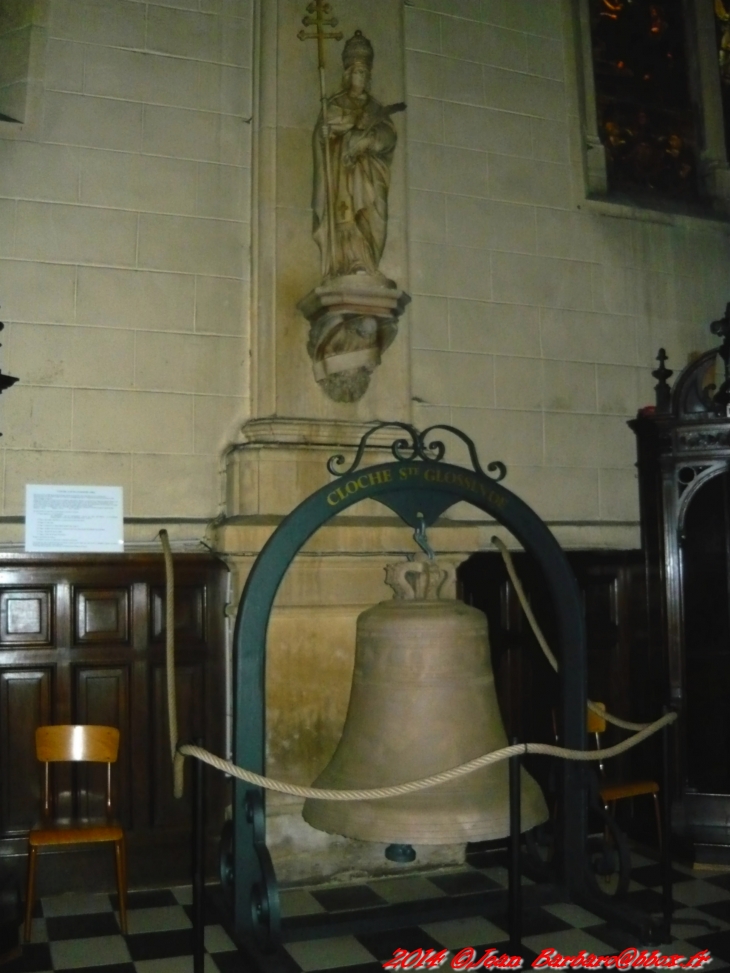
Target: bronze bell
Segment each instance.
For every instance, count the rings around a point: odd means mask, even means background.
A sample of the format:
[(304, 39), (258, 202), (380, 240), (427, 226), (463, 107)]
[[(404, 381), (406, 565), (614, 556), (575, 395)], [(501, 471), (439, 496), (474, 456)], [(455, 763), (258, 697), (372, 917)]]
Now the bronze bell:
[[(352, 687), (343, 734), (331, 761), (315, 781), (315, 786), (341, 789), (378, 787), (418, 779), (456, 766), (509, 743), (501, 720), (491, 665), (485, 614), (455, 599), (455, 566), (419, 559), (386, 567), (386, 582), (394, 588), (396, 596), (361, 613), (357, 622), (357, 643)], [(340, 802), (306, 799), (303, 817), (314, 828), (363, 840), (406, 845), (452, 844), (495, 839), (509, 835), (508, 762), (503, 761), (457, 779), (417, 793), (377, 800)], [(521, 831), (525, 831), (549, 818), (545, 799), (536, 781), (523, 768), (521, 780)]]

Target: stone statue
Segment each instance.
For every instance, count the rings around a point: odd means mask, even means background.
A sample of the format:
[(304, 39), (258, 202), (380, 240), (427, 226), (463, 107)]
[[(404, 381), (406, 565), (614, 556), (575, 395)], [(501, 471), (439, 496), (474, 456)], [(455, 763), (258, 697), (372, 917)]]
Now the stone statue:
[[(311, 325), (307, 345), (316, 381), (328, 397), (339, 402), (354, 402), (363, 396), (383, 353), (397, 335), (397, 321), (411, 297), (378, 270), (387, 235), (390, 170), (398, 136), (390, 115), (406, 108), (403, 103), (384, 106), (369, 94), (374, 48), (360, 29), (343, 45), (342, 58), (344, 71), (341, 90), (328, 98), (320, 59), (321, 108), (314, 130), (313, 236), (321, 251), (321, 282), (296, 305)], [(301, 39), (339, 36), (321, 33), (325, 24), (332, 26), (336, 21), (312, 14), (303, 23), (317, 27), (317, 34), (299, 33)]]
[[(390, 166), (398, 137), (390, 114), (405, 107), (399, 104), (385, 107), (369, 94), (374, 53), (372, 44), (358, 29), (343, 47), (342, 58), (344, 70), (342, 89), (327, 100), (326, 110), (320, 113), (314, 133), (313, 235), (321, 250), (323, 279), (359, 273), (379, 276), (378, 267), (385, 244), (387, 230)], [(330, 198), (332, 202), (332, 220), (327, 216)], [(334, 239), (329, 238), (334, 223)]]

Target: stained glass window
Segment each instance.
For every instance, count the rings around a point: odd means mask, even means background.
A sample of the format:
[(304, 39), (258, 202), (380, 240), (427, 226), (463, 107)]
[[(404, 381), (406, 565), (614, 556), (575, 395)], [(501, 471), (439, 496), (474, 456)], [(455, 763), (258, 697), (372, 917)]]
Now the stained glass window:
[(719, 72), (720, 74), (726, 148), (728, 154), (730, 158), (730, 5), (724, 0), (714, 0), (714, 5)]
[(700, 197), (697, 160), (697, 115), (691, 92), (687, 59), (685, 19), (682, 0), (590, 0), (591, 34), (599, 135), (606, 151), (608, 187), (610, 192), (692, 201)]

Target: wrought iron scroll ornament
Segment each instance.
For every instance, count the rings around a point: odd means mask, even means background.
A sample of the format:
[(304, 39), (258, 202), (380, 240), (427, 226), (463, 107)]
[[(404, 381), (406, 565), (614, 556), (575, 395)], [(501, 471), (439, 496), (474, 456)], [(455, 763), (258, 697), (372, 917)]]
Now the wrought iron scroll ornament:
[(422, 513), (419, 513), (418, 518), (419, 522), (414, 534), (414, 539), (424, 553), (430, 561), (434, 561), (435, 557), (435, 552), (428, 539), (425, 519)]
[(346, 459), (343, 454), (335, 454), (327, 461), (327, 469), (333, 476), (342, 476), (350, 474), (359, 468), (370, 439), (376, 433), (385, 428), (402, 429), (409, 438), (397, 438), (392, 442), (390, 449), (395, 459), (401, 462), (411, 462), (417, 460), (429, 462), (440, 462), (446, 454), (446, 445), (440, 440), (427, 441), (427, 437), (436, 430), (442, 430), (457, 436), (467, 447), (474, 472), (491, 478), (498, 482), (504, 479), (507, 473), (506, 465), (500, 461), (492, 461), (487, 466), (487, 473), (482, 469), (474, 441), (458, 428), (444, 424), (437, 424), (429, 427), (421, 432), (411, 424), (395, 421), (377, 423), (363, 435), (358, 445), (355, 457), (351, 465), (345, 469)]
[(258, 790), (248, 790), (246, 797), (246, 812), (247, 818), (253, 829), (253, 845), (260, 869), (259, 880), (252, 885), (250, 908), (259, 947), (265, 951), (275, 948), (281, 937), (281, 909), (278, 885), (271, 856), (266, 843), (265, 813), (262, 792)]

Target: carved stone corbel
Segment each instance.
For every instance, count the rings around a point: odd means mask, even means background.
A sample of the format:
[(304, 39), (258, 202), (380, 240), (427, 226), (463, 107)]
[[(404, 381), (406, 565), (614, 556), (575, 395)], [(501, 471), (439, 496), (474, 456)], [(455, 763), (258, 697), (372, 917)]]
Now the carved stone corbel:
[(367, 390), (372, 372), (380, 364), (382, 354), (395, 339), (397, 332), (397, 321), (410, 299), (409, 295), (388, 279), (356, 274), (325, 280), (296, 305), (311, 324), (307, 348), (312, 361), (315, 380), (333, 401), (350, 402), (358, 400)]

